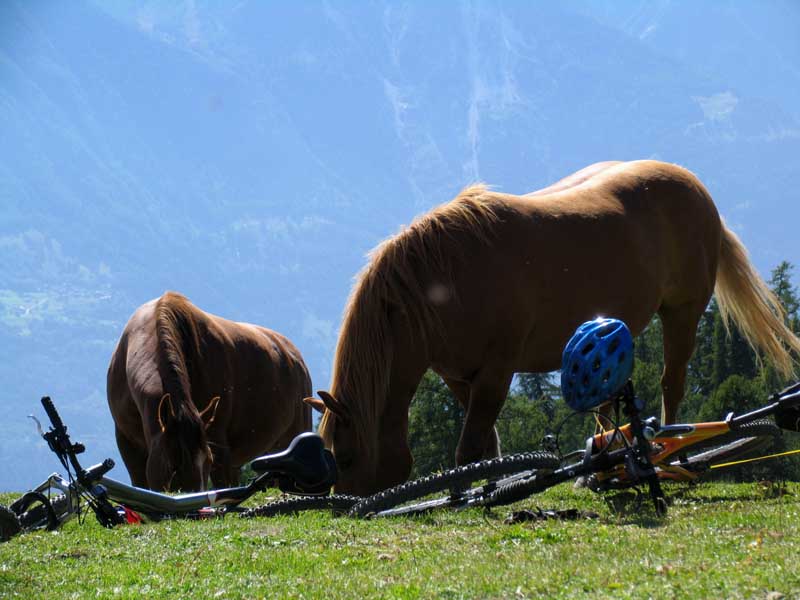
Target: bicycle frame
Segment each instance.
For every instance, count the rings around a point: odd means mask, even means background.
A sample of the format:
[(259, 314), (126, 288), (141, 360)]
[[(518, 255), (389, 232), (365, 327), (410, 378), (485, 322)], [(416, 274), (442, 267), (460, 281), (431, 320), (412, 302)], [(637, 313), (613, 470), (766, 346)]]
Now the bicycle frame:
[[(796, 384), (773, 396), (773, 403), (737, 417), (731, 412), (724, 421), (685, 424), (661, 425), (656, 417), (644, 421), (645, 427), (649, 427), (652, 432), (649, 436), (650, 450), (650, 460), (656, 468), (659, 478), (663, 480), (690, 481), (697, 479), (702, 473), (685, 469), (678, 464), (669, 464), (669, 460), (680, 456), (683, 450), (704, 441), (713, 439), (737, 430), (742, 424), (775, 414), (780, 408), (793, 408), (800, 405), (800, 384)], [(621, 445), (620, 434), (629, 443), (633, 443), (633, 434), (629, 423), (617, 429), (599, 433), (592, 438), (592, 450), (598, 452)], [(624, 465), (618, 465), (612, 469), (594, 473), (600, 483), (615, 478), (624, 482), (626, 478)]]
[[(55, 528), (81, 513), (84, 503), (93, 510), (101, 524), (109, 527), (125, 522), (158, 521), (166, 518), (211, 516), (233, 509), (256, 493), (278, 482), (278, 487), (288, 493), (313, 495), (328, 494), (335, 480), (336, 469), (331, 453), (323, 448), (321, 438), (315, 434), (307, 433), (298, 435), (284, 452), (258, 457), (251, 464), (257, 474), (247, 485), (178, 495), (170, 495), (126, 484), (105, 476), (115, 465), (111, 458), (84, 470), (76, 456), (86, 450), (82, 444), (72, 442), (62, 421), (49, 397), (44, 397), (41, 402), (53, 426), (45, 433), (38, 420), (34, 417), (39, 432), (65, 468), (68, 476), (53, 472), (43, 483), (29, 491), (9, 507), (18, 516), (28, 512), (32, 505), (38, 502), (44, 506), (28, 525), (32, 528), (44, 527), (45, 513), (48, 527)], [(111, 502), (119, 504), (120, 508), (113, 506)]]
[[(666, 463), (669, 459), (680, 455), (682, 449), (736, 430), (746, 423), (775, 414), (778, 410), (800, 408), (800, 382), (772, 396), (773, 403), (739, 416), (730, 413), (724, 421), (692, 424), (682, 424), (661, 426), (656, 417), (641, 421), (635, 410), (628, 410), (632, 422), (618, 428), (600, 433), (588, 439), (580, 461), (570, 463), (542, 476), (520, 477), (518, 481), (509, 483), (504, 491), (497, 488), (509, 499), (519, 499), (557, 484), (582, 476), (594, 475), (601, 484), (616, 479), (621, 487), (647, 481), (650, 485), (651, 496), (656, 499), (659, 492), (646, 470), (642, 471), (631, 458), (631, 451), (641, 444), (647, 446), (648, 462), (652, 463), (657, 480), (666, 479), (685, 481), (697, 478), (699, 474), (686, 470), (677, 465)], [(630, 405), (632, 398), (621, 398), (617, 400)]]
[[(267, 482), (274, 480), (278, 474), (268, 472), (260, 475), (244, 486), (175, 495), (170, 495), (130, 485), (103, 475), (94, 482), (94, 489), (86, 490), (83, 485), (76, 481), (70, 482), (58, 473), (53, 473), (41, 484), (30, 491), (50, 496), (55, 489), (67, 498), (65, 511), (57, 515), (60, 524), (69, 521), (80, 513), (82, 492), (106, 499), (121, 505), (145, 520), (153, 521), (194, 515), (203, 516), (202, 509), (210, 509), (209, 515), (217, 514), (220, 508), (233, 509), (259, 491), (265, 489)], [(90, 481), (101, 465), (96, 465), (85, 470)]]

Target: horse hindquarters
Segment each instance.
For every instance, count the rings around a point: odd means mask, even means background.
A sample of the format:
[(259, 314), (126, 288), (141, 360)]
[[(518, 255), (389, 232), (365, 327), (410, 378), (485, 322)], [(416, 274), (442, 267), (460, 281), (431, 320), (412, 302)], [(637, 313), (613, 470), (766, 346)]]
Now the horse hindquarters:
[(144, 436), (142, 420), (129, 386), (127, 367), (128, 337), (127, 326), (111, 357), (107, 373), (107, 402), (114, 422), (116, 443), (121, 457), (130, 477), (132, 484), (138, 487), (147, 487), (146, 469), (148, 454), (147, 449), (143, 444)]

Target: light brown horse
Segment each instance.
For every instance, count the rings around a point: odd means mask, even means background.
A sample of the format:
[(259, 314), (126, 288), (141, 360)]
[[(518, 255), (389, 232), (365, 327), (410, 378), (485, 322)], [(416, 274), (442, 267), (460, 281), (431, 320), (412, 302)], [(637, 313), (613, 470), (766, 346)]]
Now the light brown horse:
[(636, 336), (657, 312), (663, 324), (665, 366), (661, 381), (663, 421), (673, 423), (684, 389), (687, 363), (693, 351), (698, 321), (715, 289), (723, 318), (734, 320), (747, 338), (786, 374), (794, 368), (786, 347), (800, 352), (800, 341), (784, 326), (780, 304), (753, 268), (739, 239), (724, 225), (705, 187), (691, 172), (677, 166), (654, 161), (597, 163), (529, 197), (492, 192), (483, 185), (468, 186), (456, 199), (433, 210), (376, 248), (356, 283), (346, 308), (334, 361), (331, 389), (306, 401), (325, 413), (319, 429), (334, 451), (341, 471), (337, 491), (364, 495), (407, 479), (413, 461), (407, 444), (408, 406), (422, 375), (429, 366), (441, 376), (467, 410), (456, 457), (460, 465), (498, 452), (492, 429), (515, 371), (542, 372), (559, 368), (562, 349), (577, 325), (600, 314), (624, 320)]
[(108, 402), (114, 422), (118, 447), (134, 485), (154, 489), (194, 491), (205, 489), (209, 476), (216, 488), (234, 485), (238, 480), (238, 468), (252, 458), (272, 450), (286, 447), (295, 435), (311, 428), (311, 411), (302, 399), (310, 393), (310, 380), (306, 366), (297, 348), (285, 337), (264, 327), (231, 321), (203, 312), (178, 293), (168, 293), (139, 307), (128, 322), (111, 358), (107, 381)]

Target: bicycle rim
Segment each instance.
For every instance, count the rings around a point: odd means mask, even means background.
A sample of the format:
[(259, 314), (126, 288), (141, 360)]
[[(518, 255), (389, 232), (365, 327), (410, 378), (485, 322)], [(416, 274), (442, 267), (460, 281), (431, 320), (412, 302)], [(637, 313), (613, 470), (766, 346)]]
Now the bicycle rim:
[(303, 496), (280, 499), (241, 513), (241, 518), (264, 517), (270, 517), (282, 515), (290, 515), (309, 510), (329, 510), (337, 514), (344, 514), (363, 498), (357, 496), (339, 495), (334, 494), (327, 496)]
[(47, 506), (40, 502), (35, 500), (33, 504), (25, 511), (17, 515), (21, 525), (25, 531), (31, 531), (41, 529), (55, 529), (60, 525), (65, 515), (69, 509), (69, 502), (66, 496), (62, 494), (49, 499), (55, 519), (54, 524)]
[[(497, 485), (496, 480), (502, 477), (537, 470), (551, 470), (558, 467), (560, 461), (554, 454), (546, 452), (530, 452), (491, 459), (469, 464), (405, 483), (383, 491), (364, 499), (353, 507), (349, 514), (355, 517), (408, 515), (424, 513), (438, 508), (461, 507), (479, 501), (480, 497), (491, 492)], [(472, 487), (474, 483), (486, 481), (486, 484)]]

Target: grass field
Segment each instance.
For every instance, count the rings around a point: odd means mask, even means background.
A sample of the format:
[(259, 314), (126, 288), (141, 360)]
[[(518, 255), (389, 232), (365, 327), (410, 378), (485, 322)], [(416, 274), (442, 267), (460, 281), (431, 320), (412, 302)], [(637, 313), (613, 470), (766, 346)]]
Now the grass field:
[[(800, 484), (775, 485), (755, 484), (705, 484), (693, 487), (674, 486), (666, 489), (673, 502), (666, 520), (657, 520), (647, 502), (614, 511), (601, 496), (565, 485), (509, 508), (486, 514), (477, 510), (423, 517), (360, 521), (317, 513), (268, 519), (241, 519), (234, 517), (197, 522), (183, 521), (103, 529), (90, 517), (83, 525), (73, 521), (60, 532), (21, 535), (0, 546), (0, 598), (409, 598), (769, 598), (800, 598)], [(580, 508), (600, 513), (597, 519), (532, 522), (510, 525), (503, 522), (513, 509), (534, 508)], [(0, 494), (0, 503), (8, 504), (13, 496)]]

